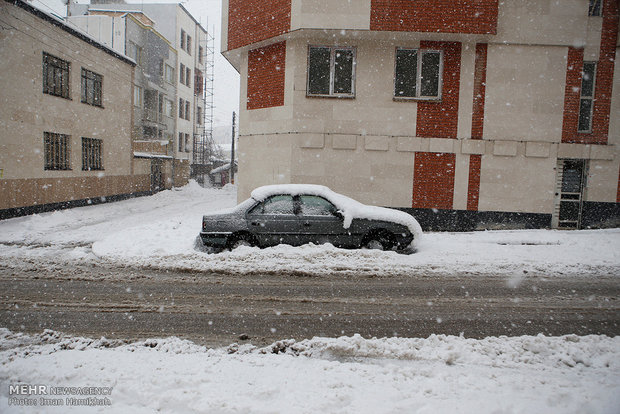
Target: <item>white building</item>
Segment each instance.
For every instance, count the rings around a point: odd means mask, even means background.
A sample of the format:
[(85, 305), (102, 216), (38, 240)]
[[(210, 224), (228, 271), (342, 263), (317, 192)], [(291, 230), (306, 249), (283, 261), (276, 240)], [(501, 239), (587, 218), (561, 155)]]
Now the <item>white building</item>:
[[(176, 61), (174, 69), (163, 66), (164, 78), (176, 80), (176, 96), (174, 100), (174, 112), (176, 116), (173, 155), (178, 162), (175, 171), (175, 184), (181, 184), (189, 178), (190, 168), (194, 155), (195, 143), (205, 135), (205, 78), (208, 46), (208, 33), (200, 24), (182, 5), (174, 3), (163, 4), (72, 4), (70, 8), (71, 20), (79, 21), (81, 16), (97, 16), (139, 12), (154, 21), (154, 29), (170, 42), (176, 51)], [(117, 47), (115, 43), (123, 44), (122, 40), (116, 39), (123, 36), (121, 28), (109, 24), (105, 27), (89, 29), (90, 33), (96, 36), (98, 31), (103, 42), (109, 41), (114, 43), (113, 47)], [(114, 33), (110, 37), (110, 29)]]

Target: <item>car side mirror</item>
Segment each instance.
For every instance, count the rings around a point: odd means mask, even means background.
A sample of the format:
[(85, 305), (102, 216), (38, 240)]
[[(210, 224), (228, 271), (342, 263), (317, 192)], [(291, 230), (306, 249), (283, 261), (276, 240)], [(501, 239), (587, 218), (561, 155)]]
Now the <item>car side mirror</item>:
[(332, 214), (340, 219), (344, 219), (344, 215), (342, 211), (340, 210), (338, 210), (336, 211)]

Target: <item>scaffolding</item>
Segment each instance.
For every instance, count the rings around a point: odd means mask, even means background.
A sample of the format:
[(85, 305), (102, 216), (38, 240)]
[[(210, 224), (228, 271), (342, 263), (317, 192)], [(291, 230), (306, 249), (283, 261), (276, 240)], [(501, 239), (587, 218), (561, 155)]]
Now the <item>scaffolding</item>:
[(205, 50), (204, 71), (202, 79), (202, 96), (196, 98), (202, 100), (204, 109), (202, 115), (202, 122), (194, 128), (193, 147), (193, 153), (190, 177), (194, 179), (202, 185), (210, 182), (208, 175), (212, 166), (211, 158), (216, 147), (213, 136), (214, 106), (214, 77), (215, 39), (211, 32), (206, 31), (206, 36), (200, 39), (200, 45)]

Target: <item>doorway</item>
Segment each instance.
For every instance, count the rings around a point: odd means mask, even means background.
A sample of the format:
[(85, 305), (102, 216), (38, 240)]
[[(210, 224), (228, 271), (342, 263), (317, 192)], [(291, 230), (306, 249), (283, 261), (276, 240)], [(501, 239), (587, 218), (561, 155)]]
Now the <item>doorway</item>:
[(560, 229), (577, 229), (581, 228), (581, 220), (583, 205), (584, 194), (586, 186), (587, 171), (588, 165), (587, 160), (579, 159), (558, 159), (556, 183), (555, 206), (552, 222), (552, 227)]
[(163, 161), (160, 159), (151, 159), (151, 191), (155, 192), (163, 190)]

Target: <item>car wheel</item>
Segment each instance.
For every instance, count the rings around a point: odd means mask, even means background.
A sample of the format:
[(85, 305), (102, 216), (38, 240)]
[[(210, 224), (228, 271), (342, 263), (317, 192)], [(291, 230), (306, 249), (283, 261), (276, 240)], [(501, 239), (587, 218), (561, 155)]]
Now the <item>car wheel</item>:
[(239, 247), (243, 246), (252, 247), (256, 245), (256, 244), (252, 236), (247, 234), (237, 234), (231, 236), (227, 242), (227, 246), (229, 250), (233, 250)]
[(394, 247), (395, 243), (394, 238), (392, 234), (386, 231), (377, 232), (371, 233), (365, 237), (361, 247), (363, 248), (375, 250), (383, 250), (385, 251), (390, 250)]

